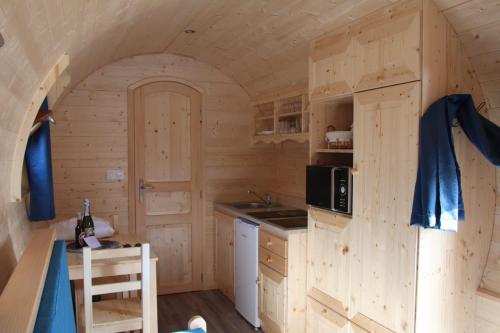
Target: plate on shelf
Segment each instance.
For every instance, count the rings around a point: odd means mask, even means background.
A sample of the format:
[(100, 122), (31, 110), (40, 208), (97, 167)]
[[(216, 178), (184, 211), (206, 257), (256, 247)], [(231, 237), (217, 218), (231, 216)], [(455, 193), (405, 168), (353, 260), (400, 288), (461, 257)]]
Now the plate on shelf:
[(270, 135), (274, 134), (274, 131), (272, 130), (264, 130), (266, 131), (261, 131), (256, 133), (256, 135)]

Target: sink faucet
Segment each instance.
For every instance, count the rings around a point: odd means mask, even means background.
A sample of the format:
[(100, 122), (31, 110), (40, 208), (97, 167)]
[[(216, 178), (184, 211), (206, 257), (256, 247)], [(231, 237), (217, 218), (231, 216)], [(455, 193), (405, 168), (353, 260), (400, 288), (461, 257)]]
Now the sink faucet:
[(253, 195), (263, 202), (266, 206), (271, 206), (272, 204), (272, 198), (270, 194), (267, 194), (267, 195), (265, 199), (260, 195), (254, 191), (249, 189), (247, 192), (248, 194), (252, 194)]

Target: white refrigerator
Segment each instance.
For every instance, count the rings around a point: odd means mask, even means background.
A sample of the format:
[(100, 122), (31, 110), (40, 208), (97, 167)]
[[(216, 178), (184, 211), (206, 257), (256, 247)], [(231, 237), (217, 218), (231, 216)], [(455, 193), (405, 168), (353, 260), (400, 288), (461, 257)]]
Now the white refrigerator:
[(247, 220), (237, 218), (235, 221), (235, 260), (234, 268), (235, 294), (235, 305), (238, 312), (249, 322), (256, 328), (260, 328), (261, 324), (258, 314), (258, 243), (259, 225)]

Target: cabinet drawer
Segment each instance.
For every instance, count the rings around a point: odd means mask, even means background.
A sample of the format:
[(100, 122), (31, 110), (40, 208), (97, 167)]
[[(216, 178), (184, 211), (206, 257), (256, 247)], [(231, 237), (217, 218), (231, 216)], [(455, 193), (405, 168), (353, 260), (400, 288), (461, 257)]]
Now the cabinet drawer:
[(307, 314), (306, 318), (307, 332), (320, 332), (343, 333), (351, 333), (349, 320), (323, 304), (311, 297), (308, 297), (307, 304)]
[(264, 248), (284, 258), (287, 258), (287, 240), (282, 239), (267, 232), (260, 229), (259, 236), (259, 245)]
[(287, 259), (284, 258), (272, 252), (265, 248), (261, 247), (259, 247), (259, 262), (260, 262), (265, 265), (282, 274), (283, 276), (287, 276)]

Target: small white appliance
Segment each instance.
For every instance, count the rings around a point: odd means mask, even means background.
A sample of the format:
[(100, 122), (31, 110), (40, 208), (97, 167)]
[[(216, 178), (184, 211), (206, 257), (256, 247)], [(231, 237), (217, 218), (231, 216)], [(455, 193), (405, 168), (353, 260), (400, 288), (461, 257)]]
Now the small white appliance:
[(259, 225), (237, 217), (235, 220), (235, 258), (234, 271), (235, 305), (238, 312), (249, 322), (256, 328), (260, 328), (261, 324), (258, 314), (258, 243)]

